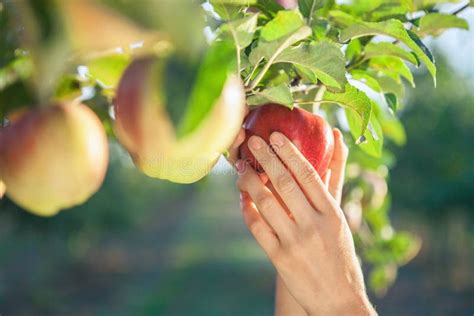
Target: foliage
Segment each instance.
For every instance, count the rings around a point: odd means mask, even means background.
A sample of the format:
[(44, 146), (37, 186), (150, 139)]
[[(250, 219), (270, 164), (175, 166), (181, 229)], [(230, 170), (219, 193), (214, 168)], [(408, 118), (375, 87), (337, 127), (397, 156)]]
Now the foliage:
[[(248, 104), (255, 106), (273, 101), (289, 107), (296, 105), (324, 113), (330, 122), (344, 131), (351, 150), (343, 208), (363, 212), (364, 222), (354, 227), (356, 241), (363, 259), (373, 267), (370, 282), (371, 288), (381, 294), (394, 280), (397, 268), (410, 260), (420, 248), (420, 241), (415, 237), (403, 232), (395, 232), (389, 220), (390, 198), (385, 186), (389, 168), (393, 163), (393, 156), (384, 143), (402, 145), (405, 141), (405, 132), (396, 112), (403, 107), (405, 92), (404, 80), (415, 87), (412, 69), (424, 65), (436, 83), (436, 66), (432, 54), (420, 38), (429, 35), (435, 36), (450, 28), (467, 28), (466, 21), (448, 12), (441, 12), (437, 4), (453, 1), (383, 0), (370, 1), (354, 0), (348, 4), (338, 4), (333, 0), (309, 0), (289, 1), (288, 9), (271, 0), (211, 0), (200, 7), (196, 2), (181, 4), (178, 10), (172, 0), (141, 1), (97, 1), (82, 1), (84, 12), (101, 12), (100, 21), (88, 14), (82, 19), (70, 19), (78, 10), (71, 10), (59, 0), (5, 2), (0, 8), (0, 118), (3, 122), (15, 110), (21, 107), (44, 104), (51, 100), (82, 98), (96, 111), (106, 127), (112, 125), (112, 116), (108, 111), (123, 70), (135, 57), (145, 54), (153, 54), (168, 60), (175, 58), (188, 69), (202, 69), (198, 76), (211, 76), (231, 67), (240, 74), (246, 88)], [(183, 83), (183, 88), (173, 89), (173, 94), (188, 96), (190, 90), (199, 102), (184, 100), (177, 123), (184, 135), (202, 122), (222, 87), (218, 81), (195, 90)], [(208, 49), (201, 35), (205, 20), (210, 35), (226, 49), (231, 46), (237, 58), (220, 58), (213, 49)], [(93, 28), (110, 35), (97, 46)], [(106, 32), (107, 22), (118, 27), (124, 34)], [(128, 42), (115, 50), (117, 42), (134, 35), (137, 42)], [(195, 87), (204, 84), (194, 76), (183, 76)], [(172, 74), (179, 78), (186, 70)], [(103, 50), (107, 43), (113, 46)], [(177, 10), (180, 17), (173, 17)]]

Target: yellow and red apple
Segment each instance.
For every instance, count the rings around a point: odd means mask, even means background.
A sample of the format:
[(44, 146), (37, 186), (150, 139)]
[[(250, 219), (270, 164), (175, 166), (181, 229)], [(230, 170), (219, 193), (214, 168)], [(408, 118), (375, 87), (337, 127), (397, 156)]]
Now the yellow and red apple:
[(0, 199), (2, 199), (4, 195), (6, 190), (6, 185), (5, 187), (4, 181), (3, 183), (0, 179)]
[(140, 42), (144, 45), (150, 44), (151, 45), (155, 44), (162, 36), (157, 32), (145, 29), (139, 26), (130, 19), (106, 6), (97, 1), (91, 0), (75, 0), (73, 1), (59, 1), (60, 11), (62, 13), (66, 31), (69, 35), (74, 50), (82, 54), (109, 53), (120, 47), (127, 48), (132, 44)]
[[(162, 71), (164, 61), (154, 57), (140, 58), (133, 62), (124, 73), (118, 88), (114, 104), (115, 108), (115, 129), (116, 135), (119, 140), (129, 152), (136, 166), (148, 176), (168, 180), (179, 183), (191, 183), (197, 181), (209, 173), (221, 154), (230, 146), (241, 128), (245, 110), (245, 93), (241, 79), (234, 75), (228, 75), (220, 94), (207, 114), (192, 131), (183, 135), (178, 135), (177, 130), (166, 110), (166, 102), (162, 90), (165, 78)], [(212, 77), (205, 80), (213, 80)]]
[(34, 109), (24, 113), (8, 126), (0, 130), (0, 177), (7, 187), (7, 196), (16, 203), (25, 209), (35, 214), (43, 216), (51, 216), (62, 210), (82, 203), (98, 190), (102, 183), (105, 175), (108, 163), (108, 145), (106, 135), (99, 119), (87, 106), (80, 104), (55, 104)]

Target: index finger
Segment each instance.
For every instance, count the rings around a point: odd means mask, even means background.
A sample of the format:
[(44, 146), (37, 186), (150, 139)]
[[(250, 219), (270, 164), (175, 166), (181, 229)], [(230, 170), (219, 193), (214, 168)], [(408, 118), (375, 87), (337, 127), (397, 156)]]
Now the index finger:
[(324, 213), (337, 210), (336, 204), (326, 187), (325, 184), (314, 168), (290, 140), (284, 135), (278, 132), (274, 132), (270, 137), (270, 141), (272, 145), (278, 146), (279, 149), (277, 154), (296, 179), (304, 191), (307, 197), (317, 210)]

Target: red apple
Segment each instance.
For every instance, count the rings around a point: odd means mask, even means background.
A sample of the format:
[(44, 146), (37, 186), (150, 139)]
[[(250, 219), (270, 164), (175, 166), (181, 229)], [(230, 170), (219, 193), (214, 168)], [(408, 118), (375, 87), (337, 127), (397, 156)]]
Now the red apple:
[[(264, 171), (255, 159), (248, 147), (247, 142), (252, 135), (256, 135), (262, 137), (268, 144), (271, 133), (277, 131), (282, 133), (290, 139), (312, 165), (320, 176), (324, 176), (328, 168), (334, 149), (334, 143), (333, 132), (331, 128), (324, 118), (319, 115), (313, 114), (300, 108), (293, 108), (293, 110), (278, 104), (266, 104), (251, 111), (245, 120), (244, 127), (246, 134), (246, 139), (240, 148), (240, 158), (245, 160), (260, 173)], [(274, 152), (279, 149), (273, 148)]]

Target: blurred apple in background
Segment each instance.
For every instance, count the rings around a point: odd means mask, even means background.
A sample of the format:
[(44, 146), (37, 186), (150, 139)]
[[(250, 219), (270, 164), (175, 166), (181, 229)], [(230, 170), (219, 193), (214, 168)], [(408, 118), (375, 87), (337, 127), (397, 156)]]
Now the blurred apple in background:
[(108, 144), (106, 135), (101, 123), (92, 110), (81, 104), (68, 104), (64, 103), (40, 107), (24, 113), (0, 131), (0, 177), (4, 182), (7, 188), (7, 196), (20, 206), (33, 213), (43, 216), (51, 216), (57, 213), (62, 209), (71, 207), (82, 203), (98, 190), (102, 183), (105, 175), (108, 163)]
[(162, 35), (155, 31), (152, 31), (141, 27), (125, 16), (98, 2), (89, 0), (81, 0), (79, 1), (59, 1), (60, 11), (64, 16), (65, 28), (72, 43), (73, 48), (78, 52), (82, 54), (103, 53), (115, 51), (118, 47), (128, 48), (130, 44), (140, 42), (144, 45), (155, 43)]
[(2, 199), (5, 193), (6, 188), (5, 184), (1, 181), (0, 182), (0, 199)]
[[(222, 153), (229, 147), (241, 128), (245, 109), (245, 95), (242, 82), (237, 76), (232, 75), (228, 76), (217, 99), (211, 104), (211, 108), (194, 129), (183, 135), (179, 135), (178, 130), (167, 111), (165, 94), (161, 89), (166, 79), (163, 71), (165, 61), (152, 57), (135, 60), (125, 72), (120, 82), (115, 101), (115, 129), (116, 135), (119, 140), (129, 152), (138, 168), (148, 176), (168, 180), (179, 183), (191, 183), (197, 181), (209, 173)], [(207, 88), (203, 87), (200, 93), (206, 93)], [(210, 82), (216, 78), (202, 78)], [(199, 112), (204, 107), (200, 104)]]

